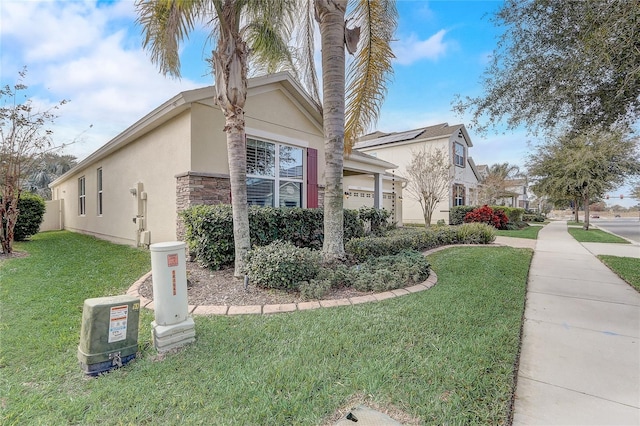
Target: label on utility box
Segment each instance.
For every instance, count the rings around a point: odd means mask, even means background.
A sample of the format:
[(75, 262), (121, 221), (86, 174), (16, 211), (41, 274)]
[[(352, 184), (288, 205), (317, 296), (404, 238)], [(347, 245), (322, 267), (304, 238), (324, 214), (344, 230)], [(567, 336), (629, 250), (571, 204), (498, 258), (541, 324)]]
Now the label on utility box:
[(175, 267), (179, 266), (179, 259), (178, 254), (171, 254), (167, 255), (167, 261), (168, 267)]
[(120, 306), (115, 306), (110, 308), (110, 319), (109, 326), (108, 343), (118, 342), (126, 339), (127, 329), (128, 305), (124, 305)]

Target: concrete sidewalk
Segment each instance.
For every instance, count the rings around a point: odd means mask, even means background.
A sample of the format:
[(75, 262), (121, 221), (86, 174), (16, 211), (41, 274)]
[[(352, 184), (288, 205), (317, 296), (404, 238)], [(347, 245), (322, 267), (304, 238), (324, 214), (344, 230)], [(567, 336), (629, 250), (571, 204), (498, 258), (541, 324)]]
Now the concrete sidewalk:
[(529, 275), (524, 327), (514, 411), (514, 425), (640, 425), (640, 294), (609, 270), (588, 250), (568, 234), (565, 222), (552, 222), (540, 231)]

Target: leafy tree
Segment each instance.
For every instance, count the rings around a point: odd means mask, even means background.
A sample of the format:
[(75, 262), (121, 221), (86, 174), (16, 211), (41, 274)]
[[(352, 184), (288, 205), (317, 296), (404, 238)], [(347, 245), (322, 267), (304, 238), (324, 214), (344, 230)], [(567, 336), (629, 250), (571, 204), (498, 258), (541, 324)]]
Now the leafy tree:
[(606, 130), (615, 124), (631, 124), (640, 117), (640, 39), (637, 30), (640, 26), (640, 6), (637, 0), (599, 0), (577, 1), (535, 0), (506, 0), (494, 18), (496, 25), (505, 27), (483, 81), (485, 92), (481, 97), (460, 99), (453, 106), (459, 112), (471, 111), (473, 123), (485, 131), (490, 125), (506, 117), (508, 127), (512, 129), (525, 124), (529, 129), (559, 130), (558, 134), (566, 133), (568, 129), (579, 132), (597, 125)]
[(631, 197), (636, 199), (639, 200), (640, 200), (640, 181), (636, 181), (633, 185), (631, 192)]
[(36, 110), (32, 100), (28, 99), (22, 103), (18, 102), (19, 95), (29, 88), (23, 83), (27, 72), (25, 67), (19, 74), (18, 82), (12, 86), (6, 85), (0, 89), (0, 137), (1, 141), (0, 152), (0, 218), (1, 222), (0, 237), (0, 243), (3, 253), (12, 254), (15, 228), (19, 213), (18, 203), (29, 170), (47, 153), (63, 148), (65, 145), (55, 146), (52, 140), (53, 131), (46, 127), (56, 120), (55, 110), (68, 101), (64, 100), (51, 108), (43, 111)]
[(62, 155), (54, 152), (50, 152), (44, 154), (39, 160), (34, 162), (29, 171), (25, 187), (29, 191), (37, 194), (47, 200), (51, 200), (51, 191), (48, 185), (57, 178), (68, 171), (76, 165), (77, 161), (76, 157), (72, 155)]
[(640, 172), (640, 161), (638, 157), (638, 139), (629, 137), (625, 131), (606, 132), (593, 131), (577, 136), (568, 135), (551, 141), (538, 147), (528, 160), (529, 175), (533, 180), (534, 193), (547, 195), (554, 199), (576, 199), (576, 215), (579, 203), (583, 203), (585, 216), (584, 228), (589, 230), (589, 204), (600, 198), (607, 192), (623, 184), (626, 179)]
[[(304, 75), (312, 88), (316, 87), (313, 57), (313, 15), (319, 24), (322, 54), (323, 116), (325, 144), (324, 242), (322, 251), (324, 261), (331, 261), (345, 258), (343, 231), (343, 173), (344, 151), (349, 152), (357, 136), (365, 132), (378, 116), (382, 102), (386, 94), (386, 84), (393, 71), (391, 61), (394, 57), (390, 45), (397, 23), (397, 12), (394, 0), (367, 1), (329, 0), (313, 0), (313, 8), (304, 7), (312, 3), (307, 0), (300, 0), (304, 16), (300, 19), (303, 45), (306, 56)], [(345, 48), (356, 57), (350, 62), (348, 72), (345, 71)], [(347, 28), (346, 23), (353, 24), (352, 29)]]
[(248, 62), (250, 54), (253, 60), (272, 71), (284, 61), (292, 62), (288, 42), (293, 22), (294, 3), (290, 0), (255, 1), (245, 0), (137, 0), (138, 23), (142, 26), (145, 37), (143, 45), (150, 51), (151, 59), (165, 75), (180, 76), (179, 45), (195, 27), (198, 22), (203, 22), (210, 26), (210, 37), (216, 45), (211, 60), (215, 80), (216, 100), (224, 115), (229, 167), (234, 230), (235, 258), (235, 276), (241, 276), (245, 257), (250, 248), (248, 209), (246, 181), (246, 154), (244, 109), (247, 94)]
[(449, 192), (449, 188), (453, 177), (451, 171), (451, 162), (448, 153), (442, 149), (432, 149), (428, 150), (424, 148), (421, 150), (412, 152), (412, 156), (410, 162), (406, 168), (406, 174), (409, 181), (407, 185), (406, 189), (410, 197), (418, 201), (422, 209), (426, 228), (430, 226), (433, 213), (438, 203), (447, 199)]
[(499, 199), (516, 195), (510, 188), (513, 184), (514, 179), (521, 177), (522, 175), (518, 166), (506, 163), (497, 163), (487, 167), (487, 173), (482, 179), (479, 194), (479, 200), (480, 204), (495, 205)]

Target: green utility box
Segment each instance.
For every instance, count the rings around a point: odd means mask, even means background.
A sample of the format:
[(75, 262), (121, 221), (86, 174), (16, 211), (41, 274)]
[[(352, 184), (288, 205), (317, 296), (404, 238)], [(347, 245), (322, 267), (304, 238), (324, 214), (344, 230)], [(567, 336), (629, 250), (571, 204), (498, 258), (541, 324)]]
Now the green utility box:
[(126, 295), (87, 299), (84, 303), (78, 357), (82, 370), (88, 375), (95, 376), (121, 366), (135, 358), (138, 346), (138, 338), (140, 303), (140, 299)]

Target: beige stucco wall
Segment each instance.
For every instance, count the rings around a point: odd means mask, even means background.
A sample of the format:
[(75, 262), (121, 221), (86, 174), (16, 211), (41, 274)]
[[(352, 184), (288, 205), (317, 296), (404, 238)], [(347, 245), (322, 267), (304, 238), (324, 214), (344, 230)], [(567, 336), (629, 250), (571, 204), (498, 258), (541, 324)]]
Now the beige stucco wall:
[[(65, 229), (88, 234), (119, 243), (136, 245), (138, 225), (133, 221), (138, 209), (137, 199), (128, 191), (140, 181), (146, 194), (145, 229), (150, 231), (151, 243), (176, 240), (176, 176), (190, 171), (228, 175), (226, 135), (222, 130), (224, 126), (224, 115), (208, 100), (191, 104), (187, 110), (114, 152), (74, 171), (53, 187), (54, 199), (64, 200)], [(295, 99), (285, 91), (279, 83), (273, 83), (250, 91), (246, 107), (246, 124), (248, 136), (270, 141), (318, 150), (318, 184), (324, 185), (324, 156), (322, 127), (308, 113), (301, 111), (301, 107)], [(103, 215), (97, 215), (97, 168), (102, 168), (103, 180)], [(78, 179), (85, 176), (86, 196), (86, 215), (79, 215)], [(306, 203), (306, 187), (304, 199)]]
[[(445, 149), (449, 154), (450, 160), (453, 165), (453, 143), (457, 141), (467, 147), (466, 158), (470, 155), (469, 147), (463, 138), (456, 135), (438, 139), (417, 141), (410, 143), (399, 143), (383, 146), (377, 146), (361, 149), (361, 151), (398, 165), (397, 174), (406, 177), (406, 168), (411, 161), (412, 153), (424, 149)], [(402, 202), (402, 223), (424, 223), (423, 211), (418, 201), (412, 198), (408, 191), (404, 191)], [(452, 166), (453, 182), (465, 185), (467, 205), (471, 195), (477, 186), (477, 180), (469, 164), (465, 161), (465, 167)], [(437, 223), (438, 220), (443, 220), (448, 224), (450, 207), (453, 203), (451, 190), (449, 196), (437, 205), (432, 216), (432, 223)]]
[[(250, 92), (245, 109), (246, 132), (247, 136), (263, 140), (307, 148), (314, 148), (318, 150), (318, 179), (320, 184), (324, 182), (324, 146), (322, 128), (309, 117), (301, 111), (300, 106), (276, 83)], [(229, 173), (227, 158), (226, 135), (222, 130), (224, 126), (224, 116), (217, 107), (201, 103), (193, 104), (193, 141), (191, 157), (192, 171), (225, 174)]]
[[(53, 188), (54, 199), (64, 199), (65, 229), (88, 234), (120, 243), (135, 245), (138, 226), (131, 220), (137, 215), (137, 202), (135, 197), (129, 193), (129, 189), (135, 187), (137, 182), (141, 182), (147, 195), (145, 228), (151, 232), (151, 243), (176, 240), (176, 208), (175, 175), (188, 169), (190, 153), (189, 143), (190, 129), (190, 114), (186, 111), (131, 143), (102, 159), (76, 171)], [(86, 189), (86, 215), (79, 216), (78, 179), (85, 175)], [(99, 216), (97, 210), (97, 168), (102, 168), (103, 182), (103, 214)]]
[(43, 217), (43, 221), (39, 228), (39, 232), (41, 232), (64, 229), (64, 222), (62, 200), (46, 200), (46, 206), (45, 213)]
[[(344, 177), (343, 184), (345, 193), (344, 208), (349, 209), (358, 209), (361, 207), (373, 207), (374, 203), (374, 179), (372, 175), (351, 175)], [(401, 225), (402, 221), (402, 206), (403, 208), (402, 182), (400, 179), (384, 176), (383, 179), (383, 208), (391, 213), (391, 220)]]

